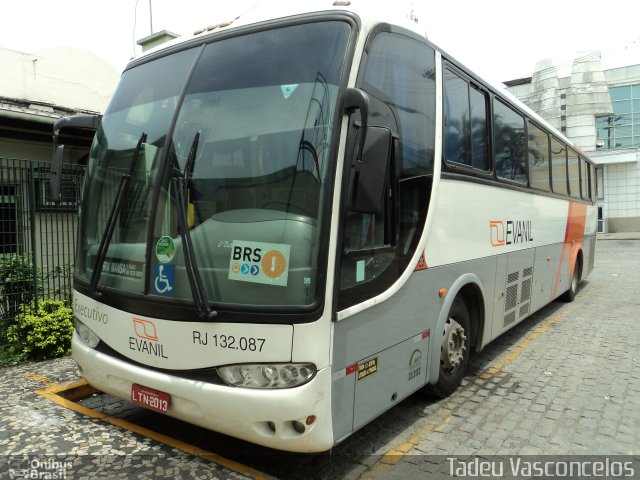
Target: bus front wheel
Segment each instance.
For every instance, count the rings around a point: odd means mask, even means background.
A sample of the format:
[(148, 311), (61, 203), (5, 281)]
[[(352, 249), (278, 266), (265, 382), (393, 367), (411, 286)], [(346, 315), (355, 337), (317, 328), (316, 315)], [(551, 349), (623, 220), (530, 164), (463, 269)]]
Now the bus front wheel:
[(461, 298), (457, 297), (450, 308), (445, 325), (442, 332), (440, 350), (440, 361), (439, 376), (437, 382), (427, 386), (427, 393), (438, 398), (445, 398), (455, 391), (459, 386), (465, 374), (470, 354), (471, 328), (470, 316), (466, 304)]

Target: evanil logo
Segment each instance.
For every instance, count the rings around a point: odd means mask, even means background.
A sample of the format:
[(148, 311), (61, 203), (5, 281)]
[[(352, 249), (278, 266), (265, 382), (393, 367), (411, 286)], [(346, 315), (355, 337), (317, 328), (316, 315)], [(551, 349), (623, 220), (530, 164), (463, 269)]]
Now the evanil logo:
[(533, 235), (532, 222), (528, 220), (519, 221), (513, 220), (503, 221), (497, 220), (489, 221), (490, 233), (490, 241), (492, 247), (499, 247), (534, 241)]
[(133, 318), (133, 327), (135, 336), (129, 336), (129, 346), (130, 350), (146, 354), (157, 357), (168, 358), (164, 352), (164, 345), (159, 342), (156, 325), (151, 321), (137, 318)]
[(136, 318), (133, 318), (133, 323), (136, 336), (140, 338), (149, 340), (158, 342), (157, 330), (154, 323), (150, 321)]

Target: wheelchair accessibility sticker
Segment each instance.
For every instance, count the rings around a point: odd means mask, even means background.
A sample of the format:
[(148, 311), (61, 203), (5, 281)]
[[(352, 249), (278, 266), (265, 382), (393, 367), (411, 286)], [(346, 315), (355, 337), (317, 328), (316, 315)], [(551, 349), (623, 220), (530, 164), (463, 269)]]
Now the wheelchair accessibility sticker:
[(175, 265), (171, 264), (154, 264), (153, 273), (153, 284), (155, 293), (162, 295), (173, 295), (175, 272)]
[(290, 245), (242, 241), (234, 240), (232, 244), (228, 278), (232, 280), (281, 286), (287, 286), (289, 266)]

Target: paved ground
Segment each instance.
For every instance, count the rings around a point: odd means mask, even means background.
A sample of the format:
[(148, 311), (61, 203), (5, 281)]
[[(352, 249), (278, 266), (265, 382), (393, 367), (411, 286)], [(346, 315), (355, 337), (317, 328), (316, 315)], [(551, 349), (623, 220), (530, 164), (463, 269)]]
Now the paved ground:
[(246, 477), (200, 458), (101, 421), (84, 416), (56, 404), (33, 392), (48, 386), (49, 382), (65, 384), (79, 379), (75, 364), (70, 358), (51, 361), (0, 370), (0, 454), (0, 478), (10, 478), (8, 474), (13, 473), (16, 479), (20, 468), (43, 474), (59, 474), (48, 478), (166, 478), (187, 479), (198, 478), (207, 479), (214, 478), (229, 479)]
[[(344, 478), (349, 479), (426, 478), (436, 460), (467, 455), (634, 455), (636, 460), (635, 476), (640, 474), (640, 234), (598, 241), (596, 268), (572, 304), (554, 303), (496, 341), (474, 359), (462, 389), (449, 398), (435, 403), (415, 394), (323, 456), (293, 456), (257, 449), (253, 456), (236, 459), (279, 478)], [(249, 469), (229, 468), (98, 419), (92, 419), (51, 402), (33, 392), (51, 383), (64, 384), (78, 379), (74, 364), (69, 358), (0, 370), (0, 454), (0, 479), (30, 466), (40, 472), (64, 472), (67, 478), (131, 478), (257, 478), (261, 474)], [(223, 437), (200, 434), (187, 437), (179, 425), (148, 414), (147, 423), (169, 422), (159, 427), (207, 451), (230, 453), (241, 449), (245, 454), (251, 448)]]
[(637, 234), (598, 242), (596, 268), (572, 304), (554, 303), (532, 318), (519, 330), (498, 340), (474, 360), (475, 378), (468, 377), (468, 383), (452, 397), (429, 406), (424, 410), (426, 419), (395, 441), (395, 447), (388, 456), (362, 476), (369, 478), (412, 478), (428, 463), (425, 454), (454, 456), (473, 455), (634, 455), (640, 460), (640, 240), (625, 239), (640, 238)]

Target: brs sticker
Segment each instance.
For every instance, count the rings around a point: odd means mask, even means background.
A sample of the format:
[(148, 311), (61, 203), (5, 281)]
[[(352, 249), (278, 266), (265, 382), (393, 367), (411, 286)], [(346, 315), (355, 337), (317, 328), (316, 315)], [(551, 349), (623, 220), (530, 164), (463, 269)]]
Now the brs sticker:
[(232, 244), (228, 278), (232, 280), (281, 286), (287, 286), (289, 266), (290, 245), (242, 241), (234, 240)]

